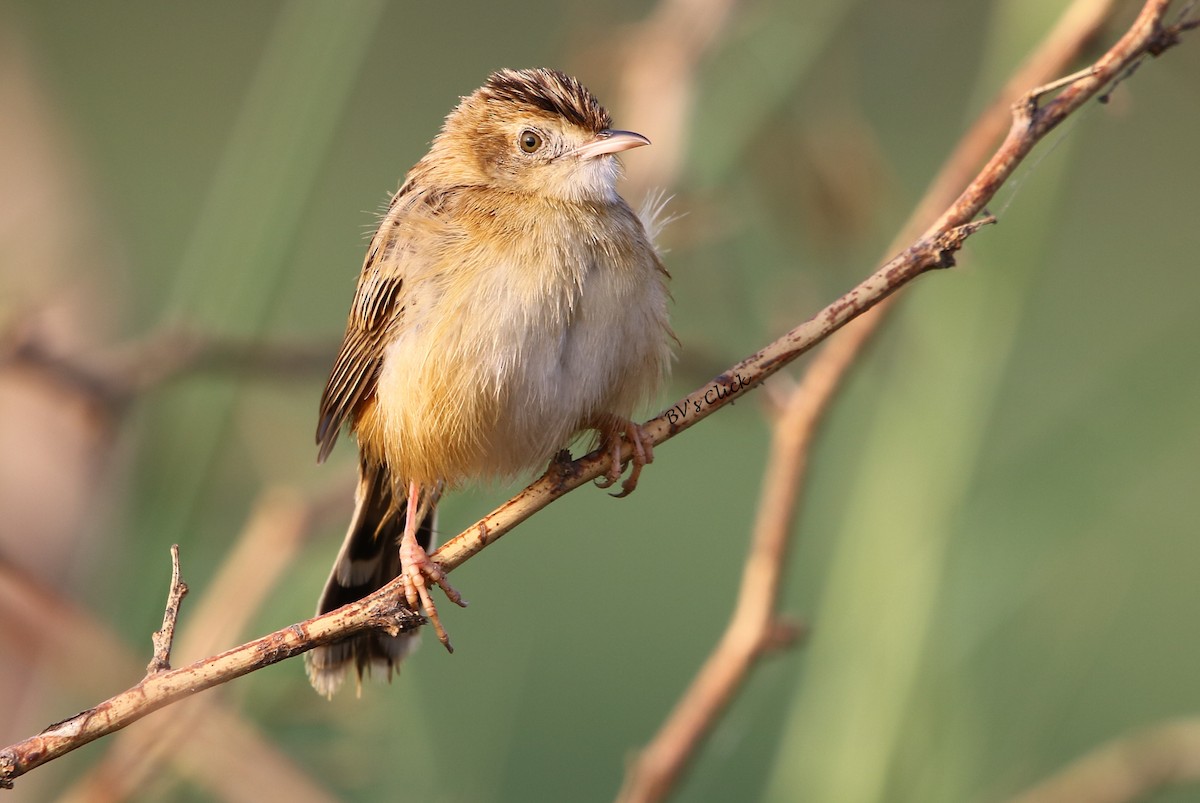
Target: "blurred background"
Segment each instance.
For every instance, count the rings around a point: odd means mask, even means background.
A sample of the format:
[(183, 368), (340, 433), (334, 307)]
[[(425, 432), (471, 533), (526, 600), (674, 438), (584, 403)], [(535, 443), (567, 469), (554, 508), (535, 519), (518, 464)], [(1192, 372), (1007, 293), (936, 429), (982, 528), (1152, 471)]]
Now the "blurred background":
[[(678, 218), (664, 233), (680, 351), (669, 403), (821, 308), (871, 271), (957, 139), (1067, 5), (1039, 0), (534, 2), (525, 3), (95, 2), (4, 0), (0, 4), (0, 745), (14, 742), (129, 686), (142, 676), (168, 587), (170, 543), (179, 543), (189, 587), (172, 662), (177, 666), (310, 616), (350, 514), (354, 448), (345, 441), (326, 465), (315, 465), (316, 406), (376, 216), (454, 104), (498, 67), (555, 66), (577, 75), (613, 110), (617, 125), (647, 134), (656, 145), (627, 154), (627, 199), (663, 187)], [(785, 611), (813, 628), (807, 643), (762, 665), (704, 747), (677, 800), (992, 801), (1015, 795), (1105, 741), (1195, 713), (1200, 704), (1200, 492), (1200, 315), (1200, 204), (1200, 41), (1186, 41), (1042, 144), (993, 207), (1001, 222), (972, 238), (955, 269), (918, 280), (854, 374), (821, 433), (786, 581)], [(770, 427), (759, 392), (662, 447), (629, 500), (586, 487), (547, 509), (453, 575), (471, 608), (444, 610), (456, 654), (427, 641), (396, 679), (324, 700), (309, 689), (300, 660), (284, 661), (22, 776), (5, 800), (262, 800), (265, 788), (288, 800), (583, 801), (611, 799), (632, 751), (648, 740), (721, 632), (732, 603), (755, 510)], [(440, 524), (448, 538), (516, 490), (468, 488), (446, 499)], [(1137, 10), (1126, 5), (1098, 42), (1107, 47)], [(1155, 800), (1196, 800), (1185, 787)]]

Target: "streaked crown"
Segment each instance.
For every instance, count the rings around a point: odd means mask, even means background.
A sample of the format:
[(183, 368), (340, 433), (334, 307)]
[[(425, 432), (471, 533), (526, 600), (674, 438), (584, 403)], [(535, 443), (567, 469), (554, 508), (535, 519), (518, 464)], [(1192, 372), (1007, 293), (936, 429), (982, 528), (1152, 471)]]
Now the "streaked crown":
[(587, 131), (595, 133), (611, 126), (611, 116), (590, 91), (576, 79), (556, 70), (540, 68), (520, 70), (504, 69), (492, 74), (477, 94), (488, 103), (510, 104), (522, 109), (535, 108), (562, 118)]

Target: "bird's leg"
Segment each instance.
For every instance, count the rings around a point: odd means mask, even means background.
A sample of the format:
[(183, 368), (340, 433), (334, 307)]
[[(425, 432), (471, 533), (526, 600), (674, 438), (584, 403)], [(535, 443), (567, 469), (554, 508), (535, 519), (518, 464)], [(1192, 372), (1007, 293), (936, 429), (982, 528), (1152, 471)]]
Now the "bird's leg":
[(441, 567), (431, 559), (416, 538), (419, 519), (420, 485), (416, 482), (409, 482), (405, 527), (400, 544), (401, 576), (406, 602), (413, 611), (418, 611), (423, 607), (439, 639), (449, 652), (454, 652), (448, 636), (442, 625), (430, 591), (430, 581), (440, 587), (451, 601), (462, 607), (466, 606), (459, 593), (449, 584)]
[(611, 415), (597, 428), (601, 434), (601, 449), (608, 452), (610, 456), (610, 465), (603, 479), (598, 479), (596, 484), (602, 488), (609, 488), (620, 479), (623, 467), (621, 459), (622, 436), (629, 441), (633, 449), (631, 460), (632, 468), (629, 475), (621, 484), (622, 492), (612, 495), (618, 498), (626, 497), (636, 489), (643, 466), (653, 462), (654, 457), (651, 440), (643, 428), (632, 420)]

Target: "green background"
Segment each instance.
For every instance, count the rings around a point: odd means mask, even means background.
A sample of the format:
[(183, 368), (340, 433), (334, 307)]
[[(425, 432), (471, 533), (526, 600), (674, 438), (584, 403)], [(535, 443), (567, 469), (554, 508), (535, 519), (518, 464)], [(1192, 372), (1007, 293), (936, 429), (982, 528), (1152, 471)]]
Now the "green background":
[[(993, 206), (1001, 221), (970, 240), (957, 269), (918, 280), (852, 379), (820, 436), (785, 588), (785, 611), (813, 628), (804, 646), (763, 663), (704, 747), (678, 800), (987, 801), (1014, 795), (1105, 740), (1193, 712), (1200, 703), (1200, 493), (1200, 280), (1196, 271), (1200, 242), (1200, 42), (1187, 41), (1044, 142)], [(0, 3), (0, 22), (55, 128), (54, 146), (74, 177), (71, 213), (94, 221), (96, 260), (39, 283), (23, 263), (0, 264), (0, 324), (63, 294), (90, 294), (95, 349), (177, 322), (220, 336), (336, 346), (374, 216), (455, 103), (498, 67), (557, 66), (576, 74), (613, 108), (618, 126), (657, 135), (619, 107), (622, 48), (653, 6), (634, 2), (419, 3), (29, 2)], [(453, 575), (472, 607), (443, 614), (458, 651), (451, 657), (428, 639), (397, 680), (325, 700), (312, 693), (296, 659), (215, 690), (331, 795), (344, 800), (506, 801), (611, 799), (632, 751), (649, 738), (725, 625), (755, 510), (770, 427), (758, 392), (659, 449), (636, 494), (620, 502), (588, 487), (553, 505)], [(825, 305), (871, 270), (959, 135), (1062, 10), (1062, 2), (762, 2), (740, 5), (698, 72), (688, 145), (670, 209), (683, 216), (664, 235), (681, 350), (669, 399), (682, 395)], [(167, 582), (167, 545), (178, 541), (191, 590), (181, 628), (263, 490), (282, 485), (316, 497), (354, 471), (349, 442), (318, 468), (311, 436), (323, 372), (284, 379), (203, 374), (158, 387), (134, 401), (114, 435), (104, 516), (67, 566), (34, 567), (147, 658)], [(342, 524), (321, 525), (239, 641), (308, 617), (341, 537)], [(12, 742), (97, 700), (66, 683), (41, 683), (13, 716), (0, 715), (0, 743)], [(30, 773), (5, 800), (50, 800), (105, 757), (111, 738)], [(444, 503), (441, 527), (450, 536), (510, 495), (511, 487), (457, 492)], [(217, 795), (164, 762), (136, 800), (208, 800)], [(652, 146), (624, 158), (630, 177), (657, 158)], [(8, 636), (0, 665), (33, 660)], [(3, 181), (6, 204), (28, 189)], [(1155, 799), (1194, 800), (1186, 788)], [(184, 737), (176, 751), (205, 751)]]

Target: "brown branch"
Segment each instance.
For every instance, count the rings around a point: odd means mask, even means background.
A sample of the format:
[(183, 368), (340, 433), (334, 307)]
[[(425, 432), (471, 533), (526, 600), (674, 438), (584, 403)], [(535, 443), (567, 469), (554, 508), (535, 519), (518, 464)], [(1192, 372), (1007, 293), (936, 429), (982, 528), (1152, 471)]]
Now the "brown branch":
[[(203, 695), (174, 706), (169, 717), (156, 717), (112, 740), (106, 756), (58, 797), (62, 800), (124, 799), (156, 776), (164, 759), (169, 758), (181, 771), (217, 797), (217, 791), (239, 781), (248, 789), (273, 789), (281, 799), (303, 801), (332, 799), (304, 769), (295, 765), (251, 724), (214, 695)], [(173, 651), (177, 660), (206, 655), (238, 635), (285, 575), (299, 549), (313, 532), (344, 517), (352, 487), (340, 479), (319, 492), (303, 494), (291, 488), (272, 488), (262, 493), (228, 555), (198, 601), (190, 601), (186, 626), (179, 630)], [(0, 560), (0, 623), (15, 626), (6, 643), (25, 645), (18, 654), (37, 658), (39, 677), (52, 673), (77, 697), (98, 697), (137, 672), (137, 661), (114, 634), (47, 585), (41, 584)], [(193, 761), (184, 753), (172, 753), (172, 748), (184, 738), (209, 744), (205, 761)], [(68, 669), (85, 665), (95, 669), (82, 673)]]
[[(262, 732), (230, 705), (223, 705), (209, 695), (190, 699), (183, 706), (204, 702), (202, 717), (189, 717), (186, 735), (190, 744), (203, 745), (202, 749), (173, 751), (175, 743), (147, 742), (142, 763), (134, 766), (134, 776), (120, 774), (127, 767), (123, 761), (115, 765), (108, 760), (92, 768), (70, 788), (54, 796), (55, 803), (101, 803), (144, 799), (146, 788), (162, 785), (166, 775), (158, 762), (168, 756), (172, 767), (184, 781), (194, 784), (198, 791), (192, 798), (216, 801), (251, 801), (274, 800), (290, 803), (334, 803), (339, 799), (321, 785), (329, 780), (312, 776), (313, 767), (298, 763), (269, 735)], [(159, 800), (176, 799), (185, 795), (159, 792)], [(162, 719), (173, 719), (180, 708), (176, 706)]]
[(720, 640), (654, 738), (631, 763), (618, 799), (625, 802), (661, 800), (668, 794), (720, 714), (725, 710), (758, 659), (794, 638), (796, 629), (781, 622), (776, 611), (799, 491), (808, 465), (808, 448), (824, 407), (832, 398), (832, 392), (820, 392), (818, 384), (835, 378), (811, 370), (788, 396), (775, 422), (756, 523), (733, 614)]
[(114, 352), (110, 359), (108, 372), (128, 396), (145, 392), (159, 385), (189, 374), (222, 374), (260, 379), (266, 377), (274, 379), (305, 378), (326, 373), (336, 351), (336, 344), (331, 341), (310, 342), (281, 340), (275, 342), (214, 337), (183, 328), (168, 326)]
[[(110, 629), (64, 596), (53, 584), (42, 582), (0, 559), (0, 622), (6, 627), (5, 646), (19, 645), (11, 655), (37, 661), (33, 668), (42, 680), (53, 678), (74, 697), (97, 697), (137, 673), (139, 661)], [(187, 737), (207, 746), (193, 757), (185, 751), (172, 757), (181, 770), (217, 798), (228, 798), (221, 792), (235, 782), (250, 790), (270, 789), (281, 799), (292, 801), (325, 801), (333, 799), (303, 767), (295, 764), (254, 726), (212, 694), (188, 700), (203, 704), (204, 715), (187, 724)], [(88, 771), (92, 782), (81, 781), (56, 796), (59, 801), (75, 800), (126, 799), (152, 777), (126, 764), (111, 768), (112, 750), (102, 763)], [(149, 718), (142, 727), (125, 731), (124, 736), (136, 736), (144, 751), (158, 752), (164, 739), (155, 737), (164, 722), (173, 728), (181, 717), (178, 705), (168, 717)], [(187, 647), (188, 633), (181, 633), (175, 652), (179, 654)], [(188, 632), (195, 630), (199, 614), (194, 611), (188, 618)], [(325, 516), (308, 503), (316, 515)]]
[[(1161, 25), (1168, 0), (1150, 0), (1130, 30), (1080, 79), (1043, 106), (1036, 91), (1015, 104), (1013, 124), (1006, 139), (981, 173), (923, 236), (845, 295), (768, 346), (735, 365), (645, 425), (648, 436), (656, 446), (699, 422), (757, 385), (859, 315), (928, 270), (952, 266), (955, 253), (980, 224), (975, 219), (1036, 143), (1144, 54), (1158, 52), (1172, 45), (1183, 27)], [(284, 629), (186, 667), (149, 676), (132, 689), (0, 752), (0, 785), (7, 785), (29, 770), (187, 696), (326, 643), (374, 628), (393, 633), (416, 628), (423, 619), (401, 605), (398, 584), (392, 583), (358, 602)], [(446, 570), (452, 570), (553, 500), (599, 476), (606, 468), (608, 456), (594, 453), (572, 463), (555, 463), (546, 474), (505, 504), (441, 547), (433, 556)], [(621, 459), (630, 457), (628, 443)]]
[[(806, 476), (808, 453), (815, 433), (849, 371), (892, 307), (889, 299), (848, 325), (810, 364), (802, 381), (776, 406), (771, 447), (757, 519), (734, 611), (723, 635), (650, 743), (630, 762), (618, 800), (628, 803), (663, 800), (672, 790), (696, 752), (747, 679), (781, 627), (777, 607), (781, 577)], [(1096, 35), (1110, 13), (1115, 0), (1076, 0), (1064, 13), (1059, 22), (1011, 78), (960, 141), (916, 207), (901, 236), (928, 223), (967, 181), (1010, 119), (1009, 108), (1027, 86), (1041, 84), (1068, 67)]]
[(1164, 787), (1200, 781), (1200, 719), (1186, 719), (1158, 725), (1153, 728), (1115, 740), (1078, 759), (1056, 775), (1013, 799), (1012, 803), (1127, 803), (1144, 798)]
[[(1177, 43), (1180, 34), (1196, 26), (1193, 20), (1182, 20), (1165, 27), (1161, 24), (1170, 0), (1149, 0), (1124, 36), (1071, 85), (1043, 107), (1037, 102), (1046, 93), (1044, 86), (1025, 93), (1012, 107), (1009, 133), (982, 170), (916, 241), (837, 301), (753, 355), (741, 361), (645, 424), (644, 429), (655, 446), (682, 432), (757, 385), (858, 316), (884, 302), (892, 293), (928, 270), (953, 265), (953, 253), (972, 230), (966, 229), (1042, 138), (1111, 82), (1123, 78), (1128, 67), (1147, 54), (1158, 54)], [(607, 456), (594, 452), (570, 464), (557, 464), (521, 493), (439, 548), (433, 557), (449, 572), (555, 499), (601, 475), (607, 468)], [(948, 186), (949, 171), (945, 169), (933, 186)], [(933, 213), (919, 208), (917, 215), (932, 217)], [(973, 146), (985, 141), (980, 135), (971, 139)], [(631, 452), (626, 445), (621, 458), (628, 460)], [(857, 336), (865, 342), (870, 328)], [(968, 150), (959, 151), (965, 161)]]
[(53, 343), (33, 320), (21, 320), (0, 334), (0, 367), (19, 367), (37, 372), (68, 392), (115, 418), (138, 396), (170, 381), (192, 374), (213, 374), (278, 379), (314, 376), (326, 371), (336, 350), (333, 342), (258, 342), (208, 336), (176, 326), (163, 327), (138, 340), (97, 353), (72, 353)]
[(13, 779), (44, 763), (124, 727), (161, 708), (205, 690), (328, 643), (368, 630), (379, 630), (394, 635), (415, 629), (423, 623), (423, 618), (404, 607), (401, 595), (378, 593), (324, 615), (301, 622), (184, 667), (148, 676), (131, 688), (66, 720), (53, 724), (38, 734), (0, 751), (0, 787), (11, 787)]
[[(643, 425), (645, 435), (653, 446), (666, 442), (736, 400), (857, 317), (926, 271), (954, 266), (954, 255), (972, 233), (995, 219), (989, 217), (975, 221), (968, 220), (928, 234), (818, 314), (746, 359), (742, 360)], [(569, 492), (601, 476), (609, 467), (609, 454), (594, 452), (572, 462), (556, 461), (543, 476), (508, 501), (440, 547), (432, 556), (446, 571), (453, 570), (544, 507)], [(628, 461), (632, 454), (628, 442), (622, 446), (621, 461)], [(380, 590), (392, 593), (392, 585)]]
[(170, 655), (174, 639), (176, 625), (183, 597), (188, 593), (188, 587), (181, 579), (179, 544), (173, 544), (170, 549), (172, 564), (172, 574), (167, 603), (165, 608), (162, 628), (153, 634), (154, 655), (147, 668), (147, 676), (170, 670)]
[[(160, 767), (168, 758), (210, 791), (221, 786), (226, 775), (255, 777), (267, 784), (249, 787), (278, 789), (282, 783), (290, 787), (288, 796), (278, 793), (282, 800), (321, 799), (327, 795), (294, 767), (282, 777), (271, 778), (270, 767), (285, 763), (282, 757), (269, 753), (255, 729), (210, 695), (183, 701), (172, 708), (171, 716), (152, 719), (139, 728), (123, 731), (111, 744), (104, 758), (60, 796), (63, 801), (93, 800), (100, 789), (110, 800), (128, 797), (162, 771)], [(199, 600), (192, 603), (186, 629), (181, 632), (174, 651), (177, 656), (202, 656), (240, 636), (248, 621), (256, 615), (291, 565), (300, 547), (317, 526), (348, 514), (346, 508), (353, 489), (340, 480), (318, 494), (303, 495), (291, 488), (273, 488), (261, 493), (245, 525)], [(197, 734), (241, 732), (239, 750), (224, 749), (231, 755), (228, 762), (191, 762), (174, 750), (180, 742)], [(216, 736), (212, 741), (226, 744), (226, 736)], [(214, 765), (224, 769), (213, 773)]]

